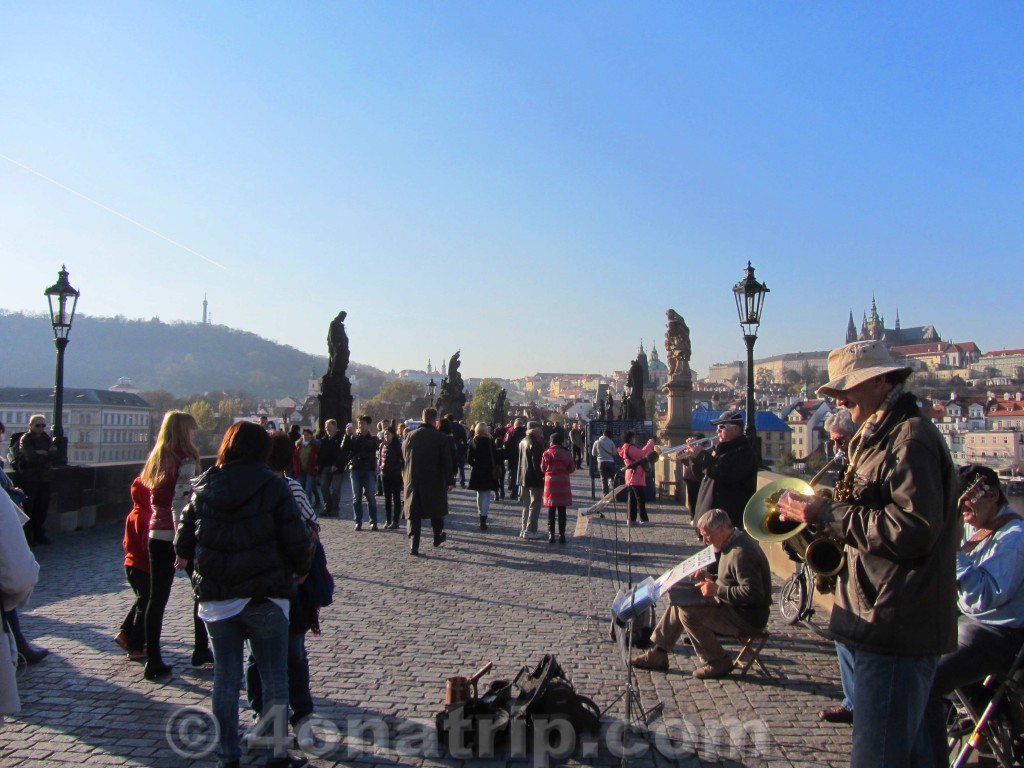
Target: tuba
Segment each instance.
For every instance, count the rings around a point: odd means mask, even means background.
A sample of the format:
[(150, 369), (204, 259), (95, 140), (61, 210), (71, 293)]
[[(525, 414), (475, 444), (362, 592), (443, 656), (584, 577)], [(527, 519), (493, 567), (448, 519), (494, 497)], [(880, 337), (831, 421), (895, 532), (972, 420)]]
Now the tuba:
[[(806, 495), (814, 494), (814, 486), (834, 464), (834, 460), (828, 463), (809, 483), (797, 478), (785, 478), (768, 484), (753, 495), (745, 507), (743, 518), (744, 529), (754, 538), (765, 543), (780, 542), (797, 560), (804, 562), (820, 581), (835, 577), (845, 565), (845, 553), (842, 543), (833, 537), (820, 533), (813, 525), (782, 520), (776, 506), (783, 493), (789, 490)], [(846, 500), (837, 497), (841, 490), (837, 482), (836, 500)]]

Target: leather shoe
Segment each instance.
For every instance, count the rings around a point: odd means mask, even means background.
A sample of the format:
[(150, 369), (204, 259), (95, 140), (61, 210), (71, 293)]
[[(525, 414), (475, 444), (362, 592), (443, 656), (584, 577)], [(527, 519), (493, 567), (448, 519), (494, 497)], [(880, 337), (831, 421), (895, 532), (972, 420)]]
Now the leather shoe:
[(726, 655), (694, 670), (692, 674), (695, 678), (704, 679), (717, 678), (726, 676), (732, 671), (734, 664), (732, 659)]
[(27, 664), (32, 665), (39, 663), (48, 656), (50, 652), (46, 649), (42, 648), (37, 648), (30, 645), (27, 645), (19, 649), (19, 653), (25, 660)]
[(633, 657), (630, 661), (630, 665), (636, 668), (658, 671), (666, 671), (669, 667), (668, 652), (655, 646), (640, 655)]
[(203, 648), (199, 648), (194, 650), (191, 657), (191, 665), (194, 667), (200, 667), (206, 664), (214, 664), (214, 657), (208, 646)]
[(853, 721), (854, 712), (841, 704), (823, 709), (819, 713), (819, 719), (825, 722), (851, 724)]
[(439, 536), (435, 536), (433, 540), (433, 547), (439, 547), (442, 543), (446, 541), (447, 537), (446, 532), (442, 532)]

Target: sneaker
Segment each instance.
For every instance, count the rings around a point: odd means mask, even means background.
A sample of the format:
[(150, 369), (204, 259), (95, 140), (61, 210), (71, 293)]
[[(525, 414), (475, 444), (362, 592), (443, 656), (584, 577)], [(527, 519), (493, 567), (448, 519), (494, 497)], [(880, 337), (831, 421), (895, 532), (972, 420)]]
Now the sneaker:
[(636, 668), (658, 671), (666, 671), (669, 667), (668, 652), (655, 646), (645, 652), (634, 657), (630, 661), (630, 665)]
[(200, 667), (207, 664), (214, 664), (214, 658), (212, 652), (207, 646), (203, 648), (198, 648), (193, 651), (191, 658), (191, 665), (194, 667)]
[(726, 676), (732, 671), (734, 664), (732, 659), (728, 656), (724, 656), (696, 669), (692, 673), (694, 677), (701, 679), (719, 678)]
[(835, 706), (829, 707), (822, 710), (818, 713), (819, 719), (826, 722), (837, 723), (852, 724), (854, 715), (853, 711), (840, 704)]

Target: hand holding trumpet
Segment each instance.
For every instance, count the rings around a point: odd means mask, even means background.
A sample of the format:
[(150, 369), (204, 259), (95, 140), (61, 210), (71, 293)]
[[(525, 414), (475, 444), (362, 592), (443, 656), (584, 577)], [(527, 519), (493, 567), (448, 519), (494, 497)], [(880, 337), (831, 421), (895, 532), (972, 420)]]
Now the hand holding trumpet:
[(792, 521), (806, 523), (811, 523), (815, 521), (820, 512), (825, 500), (813, 495), (803, 495), (791, 490), (787, 490), (782, 495), (776, 505), (776, 510), (783, 521)]

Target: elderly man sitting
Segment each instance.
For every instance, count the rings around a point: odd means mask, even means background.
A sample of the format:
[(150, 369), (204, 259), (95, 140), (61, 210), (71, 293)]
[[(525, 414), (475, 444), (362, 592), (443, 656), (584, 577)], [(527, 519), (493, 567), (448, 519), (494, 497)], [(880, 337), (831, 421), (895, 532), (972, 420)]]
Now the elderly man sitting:
[(754, 634), (767, 626), (771, 604), (771, 574), (767, 559), (760, 547), (746, 532), (733, 526), (728, 513), (720, 509), (713, 509), (704, 513), (696, 523), (702, 538), (720, 554), (717, 580), (712, 580), (705, 574), (699, 574), (700, 581), (695, 586), (701, 597), (685, 605), (670, 604), (652, 635), (654, 647), (631, 660), (631, 665), (638, 668), (663, 671), (668, 670), (668, 655), (685, 629), (703, 665), (694, 670), (693, 675), (698, 678), (715, 678), (727, 675), (733, 669), (733, 659), (725, 652), (717, 636), (736, 636)]

